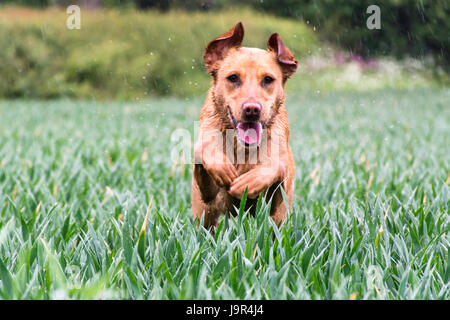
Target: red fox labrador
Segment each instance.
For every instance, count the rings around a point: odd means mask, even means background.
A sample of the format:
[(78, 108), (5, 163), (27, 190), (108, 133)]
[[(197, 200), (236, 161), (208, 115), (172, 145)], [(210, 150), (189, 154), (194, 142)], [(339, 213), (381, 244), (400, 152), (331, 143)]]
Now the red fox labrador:
[(246, 209), (254, 214), (257, 199), (260, 194), (266, 192), (266, 200), (272, 199), (270, 215), (278, 226), (287, 213), (280, 187), (285, 190), (289, 206), (292, 206), (294, 187), (295, 163), (289, 143), (289, 129), (287, 113), (284, 104), (285, 98), (284, 89), (286, 81), (297, 70), (297, 61), (292, 53), (285, 46), (277, 33), (271, 35), (267, 43), (267, 50), (241, 47), (244, 34), (243, 24), (238, 23), (235, 27), (212, 41), (207, 46), (204, 53), (204, 60), (207, 71), (212, 77), (212, 84), (201, 112), (199, 128), (199, 139), (194, 148), (194, 162), (191, 198), (192, 209), (195, 217), (201, 218), (204, 213), (204, 227), (216, 227), (221, 214), (228, 212), (235, 213), (234, 206), (239, 207), (241, 198), (247, 188), (247, 198)]

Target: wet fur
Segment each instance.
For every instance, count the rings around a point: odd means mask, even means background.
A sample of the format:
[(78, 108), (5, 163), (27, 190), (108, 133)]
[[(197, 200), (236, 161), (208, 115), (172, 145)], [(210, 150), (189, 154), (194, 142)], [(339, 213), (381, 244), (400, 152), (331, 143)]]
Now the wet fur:
[[(285, 83), (297, 67), (297, 62), (291, 52), (286, 48), (277, 34), (272, 35), (268, 42), (268, 50), (240, 47), (243, 36), (243, 24), (239, 24), (211, 42), (205, 50), (205, 64), (212, 77), (212, 84), (200, 114), (200, 139), (196, 144), (194, 152), (195, 162), (193, 170), (191, 201), (193, 215), (201, 219), (204, 214), (204, 227), (216, 226), (221, 215), (227, 212), (235, 213), (234, 206), (238, 207), (245, 188), (248, 187), (248, 199), (245, 207), (254, 213), (257, 199), (260, 193), (267, 192), (266, 200), (272, 199), (271, 216), (277, 224), (281, 223), (287, 212), (279, 186), (285, 190), (290, 208), (292, 206), (295, 169), (295, 163), (289, 143), (289, 127), (287, 113), (284, 104), (285, 99), (284, 90)], [(235, 159), (225, 158), (226, 146), (222, 145), (224, 152), (222, 164), (212, 160), (211, 155), (219, 149), (217, 143), (207, 132), (212, 129), (218, 129), (225, 140), (226, 129), (235, 129), (231, 115), (242, 122), (242, 105), (248, 101), (260, 103), (262, 107), (261, 114), (261, 122), (265, 124), (266, 134), (264, 141), (257, 147), (260, 151), (264, 149), (267, 153), (263, 152), (255, 159), (250, 159), (249, 147), (245, 146), (235, 138), (230, 152)], [(243, 84), (239, 87), (226, 80), (230, 73), (238, 74)], [(245, 148), (245, 163), (236, 164), (238, 148)], [(268, 74), (276, 80), (270, 86), (262, 84), (261, 79)], [(277, 157), (270, 154), (270, 145), (279, 140)]]

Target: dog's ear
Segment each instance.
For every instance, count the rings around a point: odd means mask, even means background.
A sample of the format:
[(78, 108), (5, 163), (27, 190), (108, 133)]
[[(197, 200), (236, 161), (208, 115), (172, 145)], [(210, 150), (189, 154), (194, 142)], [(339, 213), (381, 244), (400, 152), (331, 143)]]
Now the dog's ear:
[(231, 29), (227, 32), (210, 42), (207, 46), (204, 53), (204, 60), (207, 71), (213, 76), (217, 70), (217, 62), (223, 59), (230, 48), (235, 48), (241, 46), (244, 35), (244, 30), (243, 26), (241, 22), (239, 22)]
[(283, 81), (285, 81), (296, 71), (298, 63), (294, 56), (289, 49), (285, 47), (278, 33), (274, 33), (269, 37), (267, 44), (268, 49), (276, 53), (278, 62), (281, 68), (283, 75)]

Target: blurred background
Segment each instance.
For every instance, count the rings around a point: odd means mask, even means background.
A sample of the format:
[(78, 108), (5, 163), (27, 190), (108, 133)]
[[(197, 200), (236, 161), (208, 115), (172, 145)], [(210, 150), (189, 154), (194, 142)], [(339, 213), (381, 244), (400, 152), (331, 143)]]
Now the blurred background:
[[(288, 84), (288, 91), (361, 91), (390, 88), (448, 87), (450, 66), (450, 6), (447, 0), (388, 0), (377, 3), (373, 0), (242, 0), (208, 0), (0, 0), (0, 99), (26, 98), (31, 99), (43, 99), (67, 97), (72, 99), (137, 100), (155, 96), (174, 96), (183, 97), (203, 95), (209, 86), (210, 80), (204, 69), (202, 57), (203, 49), (209, 41), (226, 31), (239, 21), (243, 22), (246, 32), (243, 45), (265, 48), (268, 36), (277, 31), (287, 46), (294, 52), (299, 62), (299, 71)], [(68, 14), (65, 9), (73, 3), (81, 7), (81, 29), (69, 30), (66, 25)], [(381, 29), (369, 30), (365, 24), (370, 15), (366, 10), (372, 4), (379, 5), (381, 12)]]

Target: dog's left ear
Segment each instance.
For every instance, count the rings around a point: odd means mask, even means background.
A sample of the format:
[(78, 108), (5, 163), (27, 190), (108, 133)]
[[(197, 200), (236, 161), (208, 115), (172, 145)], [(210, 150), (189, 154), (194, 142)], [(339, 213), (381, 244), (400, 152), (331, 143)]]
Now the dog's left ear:
[(215, 39), (208, 44), (205, 50), (204, 55), (204, 60), (207, 71), (213, 76), (217, 70), (217, 62), (223, 59), (230, 48), (237, 47), (241, 46), (244, 35), (244, 30), (243, 26), (241, 22), (238, 22), (235, 26), (225, 33)]
[(268, 49), (276, 53), (278, 62), (281, 68), (283, 75), (283, 80), (284, 82), (297, 70), (298, 63), (294, 56), (289, 49), (285, 47), (278, 33), (274, 33), (269, 37), (267, 44)]

